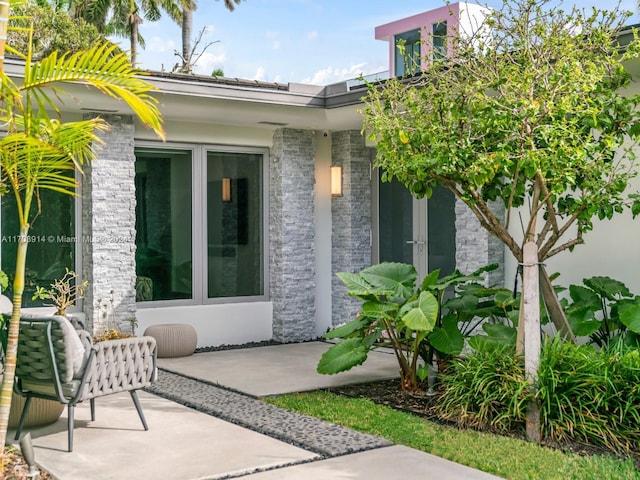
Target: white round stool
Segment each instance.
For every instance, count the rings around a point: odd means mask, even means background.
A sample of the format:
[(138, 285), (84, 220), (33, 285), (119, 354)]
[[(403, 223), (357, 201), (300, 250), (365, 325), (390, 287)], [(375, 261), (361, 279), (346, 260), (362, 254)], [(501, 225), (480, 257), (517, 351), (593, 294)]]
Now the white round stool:
[(179, 324), (160, 324), (149, 326), (143, 333), (144, 336), (150, 336), (156, 339), (157, 349), (157, 356), (161, 358), (180, 357), (192, 355), (196, 349), (197, 343), (197, 334), (193, 326), (188, 324)]

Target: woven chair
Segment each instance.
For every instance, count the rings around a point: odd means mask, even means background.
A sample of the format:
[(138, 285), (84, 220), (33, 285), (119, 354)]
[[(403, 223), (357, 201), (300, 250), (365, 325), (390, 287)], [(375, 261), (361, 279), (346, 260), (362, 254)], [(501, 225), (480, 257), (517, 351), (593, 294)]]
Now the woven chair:
[(144, 429), (148, 428), (136, 391), (149, 385), (156, 380), (156, 343), (153, 337), (137, 337), (99, 342), (92, 345), (89, 334), (85, 331), (75, 329), (65, 317), (54, 316), (38, 318), (21, 317), (14, 391), (26, 398), (17, 429), (15, 439), (20, 437), (32, 398), (54, 399), (68, 406), (68, 452), (73, 450), (74, 408), (80, 402), (90, 400), (91, 420), (95, 420), (95, 398), (125, 391), (130, 393)]

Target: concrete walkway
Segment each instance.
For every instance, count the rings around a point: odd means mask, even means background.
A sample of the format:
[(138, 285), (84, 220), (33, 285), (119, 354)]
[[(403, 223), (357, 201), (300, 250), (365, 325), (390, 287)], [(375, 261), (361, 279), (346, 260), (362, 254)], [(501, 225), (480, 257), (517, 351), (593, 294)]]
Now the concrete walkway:
[(254, 398), (288, 392), (310, 390), (340, 384), (352, 383), (398, 376), (395, 358), (390, 353), (374, 352), (363, 366), (337, 376), (325, 376), (315, 373), (315, 364), (329, 345), (319, 342), (209, 352), (176, 359), (159, 359), (159, 378), (154, 387), (139, 395), (150, 430), (144, 432), (128, 393), (96, 399), (96, 422), (90, 422), (89, 405), (76, 407), (76, 423), (73, 453), (66, 452), (66, 412), (56, 424), (31, 431), (37, 463), (60, 480), (156, 479), (167, 480), (192, 480), (241, 478), (249, 480), (404, 479), (491, 479), (496, 477), (405, 447), (392, 445), (385, 439), (368, 435), (274, 407)]

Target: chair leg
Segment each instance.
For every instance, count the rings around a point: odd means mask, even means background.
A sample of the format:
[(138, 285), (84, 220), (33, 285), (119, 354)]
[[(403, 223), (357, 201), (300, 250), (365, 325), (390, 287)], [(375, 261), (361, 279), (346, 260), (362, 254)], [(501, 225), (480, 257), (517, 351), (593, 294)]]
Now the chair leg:
[(138, 414), (143, 425), (145, 431), (148, 430), (148, 426), (145, 419), (136, 391), (131, 389), (130, 393)]
[(21, 433), (23, 429), (27, 414), (28, 414), (29, 409), (32, 399), (32, 397), (26, 397), (25, 403), (23, 407), (17, 428), (15, 438), (15, 440), (19, 440), (20, 438)]
[(73, 448), (73, 442), (74, 420), (74, 405), (68, 403), (68, 426), (67, 424), (68, 432), (68, 452), (72, 452)]
[(95, 400), (96, 399), (92, 398), (90, 400), (90, 407), (91, 417), (91, 421), (95, 421)]

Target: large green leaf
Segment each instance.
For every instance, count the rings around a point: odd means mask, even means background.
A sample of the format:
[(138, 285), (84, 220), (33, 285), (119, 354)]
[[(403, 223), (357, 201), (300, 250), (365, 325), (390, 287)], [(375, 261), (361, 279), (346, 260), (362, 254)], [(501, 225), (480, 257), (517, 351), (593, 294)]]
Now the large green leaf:
[(624, 297), (628, 297), (632, 296), (628, 288), (622, 282), (603, 276), (596, 276), (583, 280), (584, 284), (609, 300), (615, 300), (617, 296)]
[(355, 296), (364, 297), (373, 295), (377, 293), (375, 288), (358, 274), (347, 272), (339, 272), (335, 275), (344, 283), (348, 290), (349, 296)]
[(451, 355), (458, 355), (464, 347), (464, 337), (460, 331), (456, 317), (452, 316), (448, 316), (443, 319), (443, 328), (437, 327), (429, 334), (428, 339), (430, 343), (437, 351)]
[(398, 311), (398, 304), (391, 302), (379, 302), (371, 301), (363, 303), (362, 310), (362, 314), (370, 318), (378, 318), (393, 319)]
[(630, 302), (626, 302), (618, 304), (618, 310), (620, 321), (630, 330), (640, 335), (640, 296), (636, 296), (634, 300)]
[(474, 310), (478, 305), (479, 299), (474, 295), (465, 295), (461, 297), (455, 297), (447, 301), (443, 307), (443, 310), (446, 309), (450, 311), (465, 311)]
[(569, 290), (569, 294), (575, 305), (589, 305), (594, 307), (592, 308), (601, 309), (601, 303), (598, 294), (591, 289), (582, 286), (576, 285), (570, 285)]
[(371, 266), (365, 269), (360, 272), (361, 277), (371, 284), (376, 290), (390, 292), (391, 296), (398, 297), (406, 299), (411, 297), (414, 291), (417, 275), (416, 268), (412, 265), (402, 263), (385, 262)]
[(317, 366), (317, 372), (321, 374), (326, 374), (330, 375), (346, 371), (358, 365), (360, 365), (366, 360), (369, 349), (363, 342), (362, 338), (351, 338), (342, 341), (329, 348), (322, 356)]
[(430, 332), (434, 327), (438, 316), (438, 302), (432, 293), (423, 291), (418, 298), (416, 306), (403, 315), (402, 320), (406, 326), (408, 328), (415, 331)]
[(514, 346), (517, 338), (517, 329), (500, 323), (493, 324), (489, 323), (485, 323), (482, 327), (486, 334), (485, 336), (480, 334), (472, 336), (469, 340), (469, 344), (474, 350), (481, 351), (493, 350), (497, 348), (502, 348)]
[(599, 329), (602, 325), (602, 321), (595, 319), (594, 313), (590, 305), (583, 305), (575, 304), (566, 310), (567, 319), (575, 336), (580, 337), (585, 337), (590, 335)]
[(366, 328), (370, 323), (360, 318), (358, 318), (336, 328), (324, 334), (322, 338), (328, 339), (341, 338), (345, 338), (351, 335), (356, 332), (359, 332)]
[(494, 303), (499, 307), (504, 309), (510, 307), (517, 305), (518, 299), (514, 298), (512, 290), (506, 289), (499, 289), (495, 292), (494, 299)]
[(437, 269), (432, 271), (427, 275), (425, 277), (421, 285), (421, 290), (425, 290), (428, 289), (437, 283), (439, 277), (440, 271), (440, 269)]

